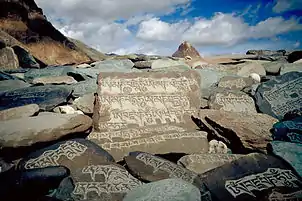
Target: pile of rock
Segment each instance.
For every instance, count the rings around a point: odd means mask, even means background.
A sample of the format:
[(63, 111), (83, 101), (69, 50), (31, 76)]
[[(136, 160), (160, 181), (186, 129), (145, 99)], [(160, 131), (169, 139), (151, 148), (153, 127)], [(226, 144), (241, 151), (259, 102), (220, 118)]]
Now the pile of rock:
[(279, 68), (279, 61), (272, 61), (241, 58), (239, 63), (219, 64), (203, 64), (197, 69), (188, 64), (188, 57), (191, 51), (180, 52), (186, 48), (180, 48), (176, 54), (184, 58), (138, 55), (109, 55), (107, 59), (93, 63), (74, 66), (50, 66), (41, 69), (25, 68), (2, 68), (0, 75), (0, 200), (60, 200), (65, 201), (102, 200), (106, 201), (171, 200), (201, 201), (210, 200), (226, 201), (239, 200), (301, 200), (302, 176), (301, 154), (302, 132), (301, 124), (302, 112), (302, 73), (300, 64), (294, 67), (283, 60)]

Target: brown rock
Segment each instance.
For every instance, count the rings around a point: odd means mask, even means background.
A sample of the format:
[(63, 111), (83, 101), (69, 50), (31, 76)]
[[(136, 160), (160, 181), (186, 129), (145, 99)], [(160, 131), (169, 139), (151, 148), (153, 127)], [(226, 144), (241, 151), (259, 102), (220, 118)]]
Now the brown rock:
[(214, 169), (227, 163), (229, 163), (243, 156), (244, 155), (232, 154), (193, 154), (191, 155), (187, 155), (182, 157), (177, 163), (178, 164), (190, 170), (199, 174), (201, 174), (213, 169)]
[(183, 72), (158, 72), (126, 73), (107, 73), (105, 72), (100, 74), (98, 80), (99, 85), (95, 103), (94, 115), (94, 127), (96, 131), (103, 131), (123, 129), (130, 127), (140, 127), (152, 125), (169, 124), (173, 123), (178, 124), (188, 124), (192, 123), (191, 117), (200, 106), (200, 75), (195, 70), (190, 70)]
[(179, 126), (169, 125), (154, 125), (156, 126), (151, 126), (139, 128), (124, 129), (116, 131), (100, 132), (93, 132), (89, 134), (88, 139), (94, 142), (107, 151), (118, 161), (124, 159), (122, 158), (130, 152), (139, 150), (145, 152), (156, 154), (166, 154), (171, 152), (180, 153), (207, 153), (208, 149), (208, 145), (207, 134), (206, 132), (197, 131), (193, 129), (183, 128)]
[(70, 76), (46, 76), (44, 77), (35, 78), (32, 82), (34, 84), (44, 84), (42, 85), (49, 84), (74, 84), (78, 82), (72, 77)]
[(31, 105), (19, 106), (21, 107), (12, 108), (0, 111), (0, 121), (4, 121), (13, 119), (17, 119), (20, 118), (33, 116), (39, 112), (39, 106), (36, 104), (29, 104)]
[(13, 49), (9, 47), (5, 47), (5, 48), (0, 49), (0, 68), (3, 69), (15, 69), (19, 68), (19, 62), (17, 56), (15, 54)]
[(53, 113), (49, 114), (35, 117), (27, 117), (5, 121), (0, 121), (0, 129), (1, 141), (0, 145), (2, 148), (11, 147), (17, 147), (30, 146), (36, 143), (41, 142), (47, 142), (56, 140), (64, 136), (80, 132), (84, 132), (91, 128), (92, 120), (88, 116), (82, 115), (77, 115), (58, 114)]
[(213, 110), (200, 110), (199, 115), (200, 120), (215, 130), (223, 137), (229, 140), (228, 147), (235, 153), (245, 153), (254, 150), (266, 151), (267, 142), (268, 143), (272, 140), (270, 130), (272, 127), (278, 120), (268, 115), (264, 114), (243, 113)]
[(255, 73), (261, 76), (265, 76), (266, 75), (266, 71), (262, 64), (260, 63), (262, 62), (247, 62), (246, 64), (242, 65), (242, 68), (238, 71), (237, 75), (239, 76), (248, 77), (251, 73)]
[(176, 57), (186, 58), (186, 56), (190, 56), (192, 58), (201, 58), (201, 57), (199, 53), (191, 44), (186, 41), (184, 41), (179, 47), (177, 51), (171, 56)]

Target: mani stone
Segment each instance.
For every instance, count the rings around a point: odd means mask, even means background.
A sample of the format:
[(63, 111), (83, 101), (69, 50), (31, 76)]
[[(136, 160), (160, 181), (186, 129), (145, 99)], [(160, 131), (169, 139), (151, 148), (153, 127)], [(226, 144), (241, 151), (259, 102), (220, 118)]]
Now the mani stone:
[(104, 149), (112, 154), (114, 158), (118, 161), (122, 160), (124, 156), (131, 152), (138, 150), (154, 154), (165, 154), (173, 152), (176, 153), (208, 153), (208, 145), (207, 134), (208, 133), (192, 129), (190, 130), (186, 127), (182, 127), (174, 125), (155, 125), (153, 126), (144, 127), (138, 128), (133, 128), (123, 129), (115, 131), (99, 132), (94, 131), (88, 135), (88, 139), (93, 141)]
[(129, 191), (141, 185), (142, 183), (129, 174), (126, 169), (114, 163), (114, 160), (110, 154), (95, 144), (85, 139), (75, 139), (61, 142), (33, 153), (19, 163), (19, 168), (24, 169), (29, 169), (41, 167), (61, 165), (70, 169), (70, 173), (75, 186), (70, 196), (76, 201), (89, 200), (102, 200), (106, 201), (117, 200), (117, 201), (122, 200), (123, 196)]
[(224, 76), (219, 80), (218, 85), (219, 88), (223, 88), (231, 90), (237, 90), (239, 91), (247, 87), (251, 86), (255, 83), (253, 79), (249, 77), (230, 76)]
[(95, 97), (93, 93), (89, 93), (91, 94), (86, 94), (83, 96), (78, 98), (73, 101), (73, 105), (76, 106), (77, 109), (82, 111), (82, 112), (86, 114), (91, 115), (93, 114), (94, 105), (94, 101)]
[(15, 54), (13, 49), (9, 47), (5, 47), (5, 48), (0, 49), (0, 69), (15, 69), (19, 68), (19, 64), (17, 56)]
[(153, 61), (151, 67), (152, 69), (156, 69), (169, 68), (175, 66), (186, 66), (188, 70), (189, 68), (190, 70), (190, 66), (189, 66), (183, 61), (179, 61), (168, 59), (161, 59)]
[(10, 91), (22, 88), (30, 87), (31, 85), (21, 80), (2, 80), (4, 81), (0, 81), (0, 93), (7, 91)]
[(199, 115), (200, 121), (207, 123), (211, 127), (217, 131), (221, 136), (229, 140), (229, 144), (226, 145), (235, 153), (246, 153), (257, 150), (266, 152), (266, 145), (272, 140), (270, 130), (272, 128), (273, 124), (277, 122), (277, 119), (265, 114), (250, 113), (238, 112), (233, 112), (213, 110), (200, 110)]
[(272, 130), (273, 136), (273, 140), (287, 141), (289, 142), (298, 143), (302, 144), (302, 116), (286, 121), (279, 122), (275, 124), (274, 125)]
[(32, 83), (35, 84), (44, 84), (42, 85), (50, 84), (54, 84), (58, 85), (63, 84), (74, 84), (78, 82), (72, 77), (70, 76), (44, 76), (46, 77), (41, 77), (33, 79)]
[(20, 106), (31, 104), (38, 104), (41, 110), (50, 111), (58, 105), (67, 102), (70, 96), (72, 91), (67, 88), (63, 86), (52, 86), (46, 85), (48, 86), (36, 86), (23, 88), (5, 92), (0, 94), (0, 110), (2, 110)]
[(72, 67), (68, 66), (50, 66), (45, 68), (39, 69), (31, 69), (24, 74), (26, 81), (31, 81), (35, 79), (36, 78), (44, 77), (57, 76), (66, 76), (68, 72), (73, 72), (76, 70)]
[(212, 196), (212, 200), (219, 201), (241, 201), (268, 200), (267, 198), (272, 192), (285, 193), (290, 193), (302, 189), (302, 182), (297, 174), (292, 171), (289, 165), (282, 160), (270, 155), (260, 154), (255, 153), (253, 154), (246, 155), (230, 163), (224, 165), (200, 175), (200, 179), (203, 180), (207, 188), (210, 192)]
[(199, 174), (201, 174), (218, 167), (231, 162), (243, 156), (244, 155), (232, 154), (193, 154), (191, 155), (187, 155), (178, 160), (177, 164), (182, 166), (190, 170)]
[(302, 72), (290, 72), (283, 75), (275, 77), (275, 79), (270, 80), (261, 84), (257, 89), (255, 96), (256, 102), (260, 111), (263, 113), (270, 115), (280, 120), (282, 120), (285, 114), (296, 109), (301, 108), (302, 102), (302, 96), (301, 92), (302, 84)]
[(33, 115), (38, 114), (39, 110), (39, 106), (36, 104), (28, 104), (30, 105), (19, 106), (21, 107), (12, 108), (5, 110), (0, 111), (0, 121), (4, 121), (8, 120), (21, 118), (26, 117), (35, 116)]
[(128, 127), (141, 127), (151, 125), (172, 124), (170, 123), (181, 124), (192, 123), (191, 116), (199, 107), (201, 95), (200, 94), (200, 77), (198, 73), (192, 70), (182, 72), (171, 72), (163, 73), (159, 72), (125, 73), (100, 73), (98, 80), (98, 90), (95, 102), (94, 115), (94, 127), (96, 131), (103, 131), (124, 129)]
[(240, 76), (244, 77), (248, 77), (251, 73), (255, 73), (261, 76), (265, 76), (266, 74), (266, 72), (264, 68), (261, 63), (255, 62), (250, 62), (245, 64), (244, 64), (242, 68), (238, 71), (237, 75)]
[(178, 179), (166, 179), (159, 181), (146, 184), (145, 184), (127, 193), (123, 200), (124, 201), (165, 201), (201, 201), (201, 194), (199, 190), (194, 186), (182, 180)]
[(280, 74), (281, 75), (282, 75), (289, 72), (302, 72), (302, 63), (287, 63), (289, 64), (284, 64), (281, 69)]
[(301, 177), (302, 177), (302, 144), (296, 143), (285, 142), (279, 141), (272, 141), (268, 146), (268, 150), (273, 154), (279, 157), (280, 157), (290, 164)]
[(49, 142), (57, 140), (65, 136), (73, 134), (78, 133), (84, 132), (91, 128), (92, 124), (92, 120), (88, 116), (82, 115), (74, 115), (60, 114), (52, 113), (52, 114), (40, 116), (32, 117), (27, 117), (16, 119), (9, 120), (0, 122), (0, 134), (1, 138), (0, 147), (5, 148), (13, 148), (30, 146), (36, 143), (43, 142)]
[(255, 105), (253, 98), (246, 94), (242, 92), (232, 91), (223, 91), (225, 92), (221, 92), (215, 93), (211, 95), (208, 103), (209, 107), (209, 109), (221, 110), (235, 112), (257, 113)]

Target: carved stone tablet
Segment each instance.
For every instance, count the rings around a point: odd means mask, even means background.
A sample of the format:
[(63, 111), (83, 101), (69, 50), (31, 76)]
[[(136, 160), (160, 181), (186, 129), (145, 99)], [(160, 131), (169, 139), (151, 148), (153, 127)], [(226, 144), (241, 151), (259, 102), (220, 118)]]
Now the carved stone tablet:
[(212, 109), (228, 111), (236, 112), (240, 112), (257, 113), (254, 100), (249, 96), (246, 94), (242, 92), (237, 92), (226, 91), (222, 92), (219, 92), (214, 94), (210, 97), (209, 104), (209, 108)]
[(206, 153), (208, 150), (208, 146), (207, 133), (205, 132), (194, 130), (187, 130), (184, 128), (178, 126), (168, 125), (161, 125), (157, 126), (153, 126), (137, 128), (132, 128), (115, 131), (99, 132), (93, 132), (87, 137), (96, 143), (104, 149), (112, 154), (117, 161), (122, 160), (124, 156), (130, 152), (137, 151), (142, 151), (151, 153), (156, 154), (163, 154), (172, 152), (181, 153)]
[(183, 72), (169, 72), (165, 73), (161, 72), (124, 73), (101, 73), (98, 78), (98, 96), (96, 96), (96, 102), (94, 114), (94, 123), (96, 131), (103, 131), (123, 129), (130, 127), (141, 127), (150, 125), (154, 125), (176, 123), (191, 123), (191, 115), (195, 113), (200, 103), (200, 77), (198, 73), (191, 70)]
[(300, 109), (302, 104), (302, 91), (301, 93), (302, 85), (302, 72), (290, 72), (280, 76), (276, 77), (276, 78), (269, 81), (263, 83), (259, 86), (255, 95), (256, 102), (261, 112), (265, 113), (281, 120), (282, 120), (285, 114), (296, 109)]
[(301, 189), (302, 187), (302, 182), (299, 178), (284, 161), (272, 156), (261, 154), (249, 154), (238, 159), (228, 164), (224, 165), (200, 175), (201, 180), (203, 180), (211, 193), (213, 200), (222, 201), (243, 201), (266, 200), (273, 191), (284, 194), (292, 193)]
[(232, 90), (241, 90), (246, 87), (253, 85), (254, 83), (253, 79), (252, 79), (249, 77), (230, 76), (225, 76), (219, 80), (218, 87), (223, 88), (229, 89)]
[(187, 155), (182, 157), (177, 163), (181, 165), (190, 170), (200, 174), (215, 168), (231, 162), (238, 159), (239, 158), (244, 155), (230, 154), (193, 154), (191, 155)]

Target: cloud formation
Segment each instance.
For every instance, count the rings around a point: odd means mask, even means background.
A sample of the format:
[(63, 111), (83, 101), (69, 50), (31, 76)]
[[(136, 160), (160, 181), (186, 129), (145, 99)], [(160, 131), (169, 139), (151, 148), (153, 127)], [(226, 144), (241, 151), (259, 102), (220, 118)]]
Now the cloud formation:
[(302, 8), (302, 4), (301, 0), (275, 0), (275, 4), (273, 8), (273, 11), (276, 13), (280, 13), (293, 10), (301, 10)]

